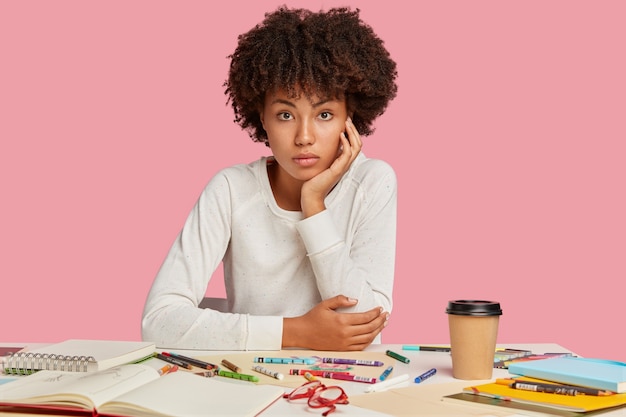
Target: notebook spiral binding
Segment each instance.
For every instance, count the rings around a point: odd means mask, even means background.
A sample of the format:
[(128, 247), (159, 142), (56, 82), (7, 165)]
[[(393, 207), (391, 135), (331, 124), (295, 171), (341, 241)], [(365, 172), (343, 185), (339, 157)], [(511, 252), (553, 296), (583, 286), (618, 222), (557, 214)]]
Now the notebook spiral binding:
[(95, 362), (94, 356), (66, 356), (60, 355), (25, 352), (19, 352), (10, 355), (2, 359), (2, 366), (4, 374), (23, 375), (28, 375), (40, 370), (52, 370), (76, 372), (88, 372), (89, 364)]

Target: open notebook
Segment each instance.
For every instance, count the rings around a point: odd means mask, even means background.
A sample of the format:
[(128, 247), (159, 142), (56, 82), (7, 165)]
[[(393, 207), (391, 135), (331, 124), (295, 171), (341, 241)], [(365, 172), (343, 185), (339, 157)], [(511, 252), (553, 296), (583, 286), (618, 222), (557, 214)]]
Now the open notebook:
[(4, 373), (25, 375), (42, 370), (57, 370), (77, 372), (89, 372), (107, 369), (119, 365), (138, 361), (151, 355), (155, 352), (155, 343), (136, 341), (91, 340), (83, 339), (70, 339), (62, 342), (35, 349), (26, 349), (22, 351), (0, 359), (2, 369)]
[(81, 373), (43, 370), (0, 387), (0, 411), (28, 412), (61, 411), (83, 412), (88, 415), (99, 416), (130, 416), (192, 417), (211, 415), (255, 416), (283, 395), (284, 389), (276, 386), (256, 384), (238, 381), (223, 381), (217, 378), (206, 378), (183, 371), (173, 372), (160, 376), (158, 370), (146, 364), (128, 364), (97, 372)]

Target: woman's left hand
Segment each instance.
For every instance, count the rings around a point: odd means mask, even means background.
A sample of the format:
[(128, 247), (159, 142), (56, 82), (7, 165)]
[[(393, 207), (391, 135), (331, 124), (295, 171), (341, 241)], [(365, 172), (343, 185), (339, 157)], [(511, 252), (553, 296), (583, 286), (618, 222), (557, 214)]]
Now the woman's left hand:
[(348, 170), (360, 152), (362, 147), (362, 142), (359, 133), (349, 117), (345, 122), (346, 128), (346, 133), (342, 132), (340, 136), (341, 145), (337, 157), (330, 167), (304, 183), (301, 190), (301, 206), (305, 218), (321, 212), (325, 209), (324, 200), (328, 194), (341, 178)]

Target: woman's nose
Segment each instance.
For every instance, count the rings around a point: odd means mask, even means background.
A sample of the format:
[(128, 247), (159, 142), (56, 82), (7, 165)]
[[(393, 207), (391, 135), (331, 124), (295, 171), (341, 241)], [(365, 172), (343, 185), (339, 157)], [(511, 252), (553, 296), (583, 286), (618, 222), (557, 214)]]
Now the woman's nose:
[(302, 121), (298, 126), (296, 135), (295, 140), (296, 145), (301, 146), (309, 145), (314, 143), (314, 134), (311, 123), (307, 121)]

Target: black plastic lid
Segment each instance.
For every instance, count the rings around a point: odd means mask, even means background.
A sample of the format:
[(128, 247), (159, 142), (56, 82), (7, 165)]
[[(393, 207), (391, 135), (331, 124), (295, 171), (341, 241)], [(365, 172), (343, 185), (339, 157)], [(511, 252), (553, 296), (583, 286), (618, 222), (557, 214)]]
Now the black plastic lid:
[(491, 316), (502, 315), (502, 311), (499, 302), (480, 300), (453, 300), (448, 302), (448, 306), (446, 310), (447, 315), (448, 314), (470, 316)]

